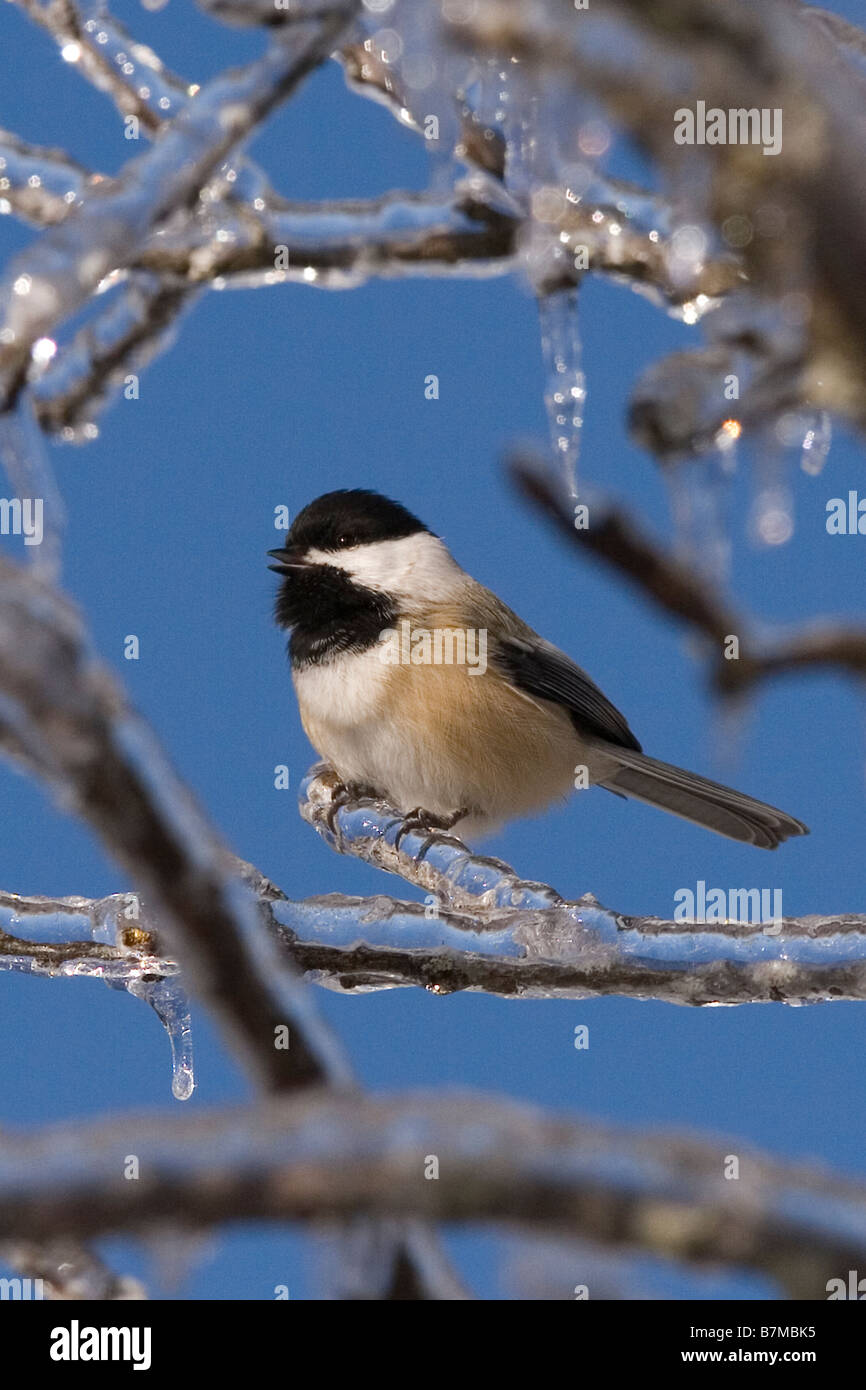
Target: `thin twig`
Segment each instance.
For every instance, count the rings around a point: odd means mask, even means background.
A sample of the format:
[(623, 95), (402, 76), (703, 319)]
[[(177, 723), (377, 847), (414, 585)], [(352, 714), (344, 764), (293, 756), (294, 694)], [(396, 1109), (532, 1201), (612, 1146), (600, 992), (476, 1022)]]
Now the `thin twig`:
[[(576, 529), (573, 499), (567, 497), (560, 483), (538, 458), (523, 453), (510, 461), (510, 474), (521, 495), (551, 521), (559, 534), (573, 547), (596, 558), (621, 576), (665, 613), (673, 617), (707, 640), (709, 682), (720, 695), (740, 695), (767, 678), (815, 669), (836, 669), (861, 681), (866, 675), (866, 630), (826, 619), (785, 635), (759, 638), (750, 631), (751, 624), (733, 609), (691, 566), (683, 565), (621, 509), (597, 501), (591, 504), (589, 525)], [(730, 638), (737, 638), (736, 649), (731, 645)]]

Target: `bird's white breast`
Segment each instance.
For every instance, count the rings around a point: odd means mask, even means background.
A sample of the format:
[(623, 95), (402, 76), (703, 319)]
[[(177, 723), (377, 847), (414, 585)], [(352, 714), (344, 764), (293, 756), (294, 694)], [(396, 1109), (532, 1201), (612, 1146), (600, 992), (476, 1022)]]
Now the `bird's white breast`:
[(381, 715), (385, 698), (388, 668), (383, 660), (381, 646), (377, 645), (364, 652), (342, 654), (329, 661), (313, 664), (293, 673), (293, 678), (305, 727), (307, 715), (336, 728), (355, 728), (358, 724)]

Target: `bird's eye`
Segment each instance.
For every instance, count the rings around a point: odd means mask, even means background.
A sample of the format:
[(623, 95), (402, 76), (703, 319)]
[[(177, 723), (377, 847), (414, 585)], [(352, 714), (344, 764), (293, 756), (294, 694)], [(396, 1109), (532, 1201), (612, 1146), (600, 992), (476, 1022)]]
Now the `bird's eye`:
[(337, 542), (338, 546), (342, 547), (350, 545), (350, 537), (344, 534), (337, 537)]

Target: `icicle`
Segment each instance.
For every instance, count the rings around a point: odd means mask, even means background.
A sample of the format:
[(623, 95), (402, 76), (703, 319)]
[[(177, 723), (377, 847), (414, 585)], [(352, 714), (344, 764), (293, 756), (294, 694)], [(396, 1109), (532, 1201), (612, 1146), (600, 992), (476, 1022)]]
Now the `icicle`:
[(579, 328), (576, 287), (569, 287), (541, 295), (539, 299), (542, 351), (546, 375), (544, 395), (555, 458), (560, 465), (562, 476), (571, 496), (576, 499), (578, 495), (577, 472), (583, 422), (586, 391), (585, 377), (582, 367), (582, 347)]
[(172, 1055), (172, 1093), (177, 1100), (186, 1100), (190, 1098), (195, 1087), (194, 1064), (190, 1011), (187, 996), (176, 977), (153, 980), (138, 979), (129, 981), (126, 986), (128, 992), (149, 1004), (154, 1010), (167, 1031)]
[[(155, 976), (153, 968), (139, 967), (118, 977), (105, 979), (110, 987), (123, 990), (147, 1003), (154, 1011), (167, 1031), (172, 1055), (172, 1092), (177, 1100), (189, 1100), (195, 1086), (191, 1022), (188, 999), (175, 965), (167, 962), (154, 962), (164, 970), (168, 969), (172, 973)], [(137, 926), (141, 932), (141, 904), (137, 893), (128, 893), (104, 900), (105, 907), (94, 914), (92, 938), (107, 944), (129, 947), (128, 933), (131, 926)]]
[[(153, 940), (141, 926), (141, 906), (136, 893), (115, 894), (99, 900), (33, 898), (2, 892), (0, 896), (0, 935), (36, 943), (81, 942), (80, 954), (61, 961), (41, 958), (38, 951), (4, 952), (0, 957), (0, 969), (30, 974), (102, 979), (109, 987), (127, 992), (151, 1005), (168, 1032), (173, 1058), (173, 1094), (179, 1099), (188, 1099), (194, 1088), (193, 1058), (189, 1006), (175, 963), (152, 954)], [(122, 949), (127, 953), (107, 960), (88, 953), (87, 941)]]

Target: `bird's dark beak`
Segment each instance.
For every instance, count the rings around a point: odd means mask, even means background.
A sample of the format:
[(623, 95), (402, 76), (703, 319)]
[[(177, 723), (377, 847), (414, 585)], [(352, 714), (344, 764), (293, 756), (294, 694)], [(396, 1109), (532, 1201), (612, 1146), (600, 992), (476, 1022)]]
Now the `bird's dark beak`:
[(268, 566), (269, 570), (284, 576), (293, 570), (305, 568), (308, 563), (301, 552), (291, 547), (272, 549), (266, 553), (277, 562)]

